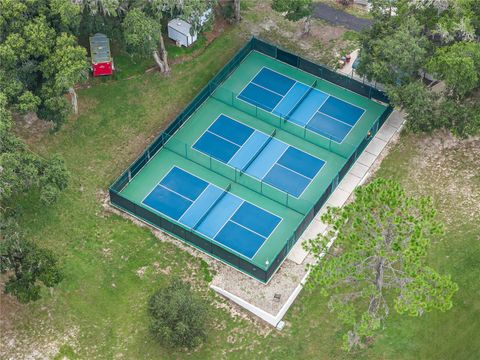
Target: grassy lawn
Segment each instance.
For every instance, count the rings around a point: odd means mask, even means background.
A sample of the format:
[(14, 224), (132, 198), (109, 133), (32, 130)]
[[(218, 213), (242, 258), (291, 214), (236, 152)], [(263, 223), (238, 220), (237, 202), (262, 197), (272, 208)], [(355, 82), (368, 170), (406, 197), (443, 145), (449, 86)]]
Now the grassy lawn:
[[(399, 179), (411, 194), (434, 196), (440, 217), (447, 225), (447, 234), (432, 244), (430, 259), (436, 270), (449, 273), (460, 286), (453, 309), (446, 313), (433, 313), (417, 319), (393, 315), (382, 334), (370, 348), (348, 355), (339, 349), (343, 332), (318, 291), (305, 291), (286, 316), (287, 326), (281, 333), (241, 316), (233, 317), (220, 306), (222, 302), (206, 289), (209, 276), (205, 263), (170, 243), (158, 241), (148, 229), (105, 211), (102, 206), (108, 185), (145, 147), (229, 59), (245, 41), (235, 27), (214, 41), (195, 59), (174, 66), (171, 76), (166, 79), (157, 73), (144, 74), (122, 81), (110, 81), (79, 91), (81, 115), (54, 134), (47, 133), (30, 144), (35, 150), (45, 155), (59, 153), (65, 158), (72, 177), (71, 185), (55, 206), (43, 208), (34, 201), (23, 203), (22, 224), (30, 238), (55, 251), (62, 260), (65, 278), (59, 286), (36, 303), (15, 308), (15, 326), (5, 335), (15, 339), (15, 346), (3, 349), (6, 358), (24, 358), (38, 351), (47, 358), (90, 359), (201, 359), (218, 358), (241, 359), (249, 358), (288, 359), (473, 359), (480, 358), (480, 265), (479, 195), (480, 191), (480, 144), (472, 142), (443, 141), (445, 136), (428, 137), (404, 136), (382, 164), (377, 175)], [(212, 308), (210, 336), (206, 344), (189, 355), (160, 347), (148, 334), (146, 308), (147, 297), (174, 274), (188, 279), (211, 300)]]

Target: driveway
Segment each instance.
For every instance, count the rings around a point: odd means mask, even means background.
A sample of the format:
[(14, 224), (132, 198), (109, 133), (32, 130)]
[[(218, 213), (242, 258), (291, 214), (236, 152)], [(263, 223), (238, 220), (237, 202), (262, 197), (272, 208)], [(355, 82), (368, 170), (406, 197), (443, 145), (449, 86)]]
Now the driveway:
[(323, 3), (313, 3), (313, 17), (319, 19), (324, 20), (334, 25), (338, 26), (342, 26), (348, 29), (356, 31), (361, 31), (362, 29), (370, 27), (372, 23), (371, 19), (358, 18), (352, 15), (327, 5)]

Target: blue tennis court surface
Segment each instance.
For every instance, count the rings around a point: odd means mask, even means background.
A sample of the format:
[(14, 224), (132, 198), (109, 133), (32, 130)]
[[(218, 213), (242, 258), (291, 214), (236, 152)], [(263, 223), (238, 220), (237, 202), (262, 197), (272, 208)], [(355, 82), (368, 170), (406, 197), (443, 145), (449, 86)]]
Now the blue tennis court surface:
[(244, 172), (296, 197), (301, 195), (324, 165), (324, 161), (248, 126), (224, 115), (220, 115), (196, 142), (193, 148)]
[(270, 236), (280, 222), (281, 218), (248, 202), (177, 167), (173, 167), (145, 198), (142, 203), (152, 209), (201, 233), (209, 238), (250, 259), (254, 257), (258, 250)]
[(365, 110), (307, 85), (292, 79), (268, 68), (263, 67), (239, 94), (238, 98), (279, 116), (299, 126), (303, 127), (335, 141), (341, 143), (363, 114)]

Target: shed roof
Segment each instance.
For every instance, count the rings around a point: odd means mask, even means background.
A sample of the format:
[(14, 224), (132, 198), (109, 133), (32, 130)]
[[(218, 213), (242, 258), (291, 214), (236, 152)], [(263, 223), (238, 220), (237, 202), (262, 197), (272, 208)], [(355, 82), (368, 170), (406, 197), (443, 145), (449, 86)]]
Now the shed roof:
[(90, 38), (90, 48), (92, 60), (93, 63), (107, 62), (112, 60), (111, 59), (109, 40), (105, 34), (97, 33)]
[(169, 21), (168, 26), (173, 29), (181, 33), (186, 35), (190, 35), (190, 30), (192, 26), (192, 25), (182, 19), (176, 18)]

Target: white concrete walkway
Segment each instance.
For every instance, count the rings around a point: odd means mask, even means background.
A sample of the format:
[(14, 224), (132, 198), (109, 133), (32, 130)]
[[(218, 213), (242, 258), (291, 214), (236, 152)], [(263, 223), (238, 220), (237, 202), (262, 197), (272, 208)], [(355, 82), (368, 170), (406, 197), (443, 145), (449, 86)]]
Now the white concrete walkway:
[(364, 183), (374, 169), (376, 162), (380, 162), (384, 156), (383, 152), (388, 143), (392, 141), (400, 131), (404, 123), (403, 116), (395, 110), (374, 137), (328, 199), (325, 204), (315, 217), (292, 249), (277, 273), (267, 285), (262, 285), (257, 281), (235, 271), (216, 275), (210, 287), (232, 301), (241, 306), (270, 324), (279, 328), (283, 327), (282, 319), (300, 292), (307, 277), (306, 264), (311, 262), (312, 258), (302, 247), (303, 242), (313, 238), (327, 230), (327, 226), (321, 222), (321, 216), (329, 206), (339, 207), (344, 205), (352, 194), (356, 187)]

